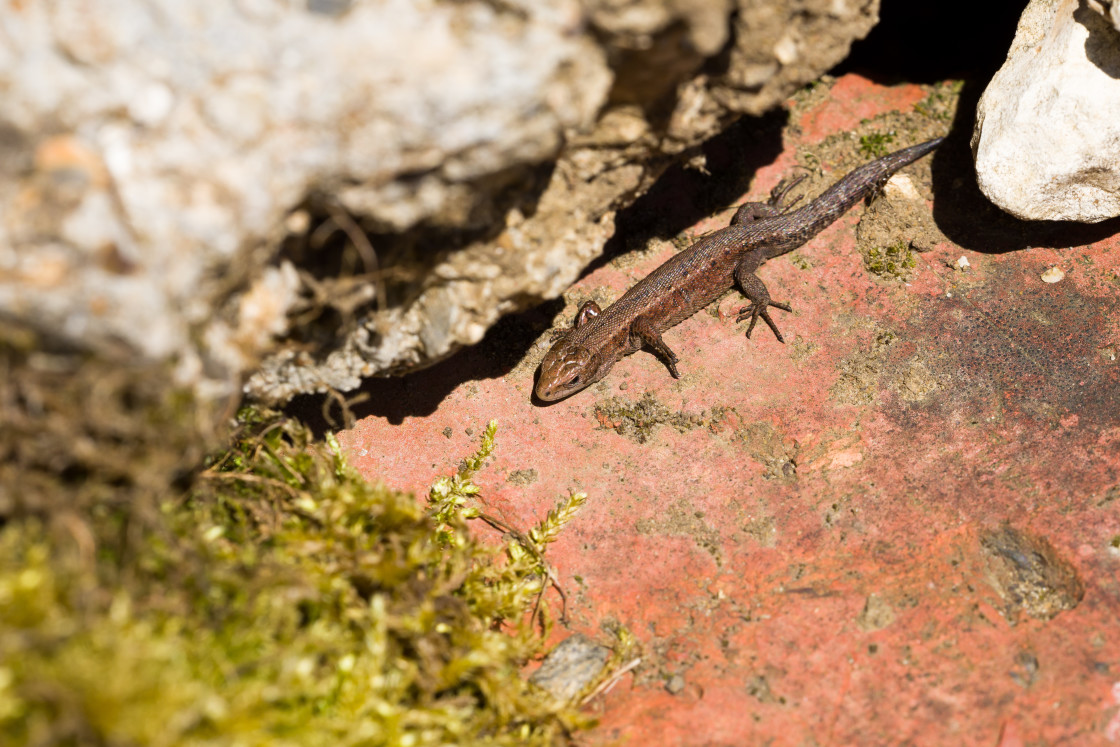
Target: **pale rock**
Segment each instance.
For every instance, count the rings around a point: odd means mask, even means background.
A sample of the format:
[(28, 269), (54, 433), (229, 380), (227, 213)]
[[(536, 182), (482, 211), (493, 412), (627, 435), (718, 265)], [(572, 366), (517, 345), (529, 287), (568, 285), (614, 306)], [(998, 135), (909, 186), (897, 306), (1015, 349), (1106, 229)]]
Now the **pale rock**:
[(1043, 282), (1049, 284), (1057, 283), (1064, 279), (1065, 275), (1064, 271), (1057, 267), (1050, 267), (1042, 273), (1040, 277)]
[(1006, 62), (993, 78), (979, 103), (972, 144), (979, 187), (1000, 208), (1022, 219), (1097, 222), (1120, 215), (1120, 36), (1109, 20), (1077, 0), (1032, 0), (1022, 15)]
[(890, 177), (883, 188), (883, 192), (889, 197), (893, 199), (900, 199), (917, 202), (923, 199), (913, 181), (908, 175), (896, 173)]
[[(247, 392), (269, 402), (326, 388), (351, 389), (365, 376), (415, 371), (477, 341), (500, 316), (561, 295), (613, 235), (615, 214), (649, 188), (678, 153), (683, 160), (741, 115), (763, 113), (840, 61), (877, 20), (879, 0), (794, 4), (781, 0), (330, 0), (193, 3), (176, 0), (66, 0), (6, 4), (0, 15), (0, 304), (0, 312), (94, 352), (125, 347), (138, 358), (168, 360), (174, 379), (209, 397), (227, 397), (249, 376)], [(313, 348), (290, 329), (318, 283), (330, 293), (352, 278), (315, 278), (308, 268), (281, 265), (280, 246), (314, 234), (322, 203), (353, 217), (346, 233), (368, 229), (375, 237), (364, 270), (380, 273), (367, 289), (350, 287), (344, 300), (347, 324), (316, 332)], [(396, 282), (388, 303), (376, 289)]]
[[(16, 3), (0, 14), (0, 243), (0, 314), (8, 314), (88, 349), (116, 349), (123, 342), (140, 358), (180, 360), (175, 370), (187, 376), (215, 376), (213, 391), (230, 390), (287, 328), (286, 315), (299, 298), (292, 271), (269, 269), (289, 214), (316, 191), (344, 200), (352, 192), (398, 220), (401, 231), (468, 194), (466, 212), (493, 199), (484, 182), (494, 174), (530, 170), (557, 157), (566, 133), (592, 127), (612, 80), (600, 48), (571, 24), (576, 0), (561, 1), (539, 14), (527, 5), (519, 16), (504, 13), (484, 2), (450, 4), (429, 0), (368, 0), (341, 5), (263, 0), (238, 3), (182, 3), (175, 0), (69, 0), (59, 3)], [(477, 329), (467, 323), (432, 344), (448, 349)], [(405, 187), (422, 172), (437, 186), (418, 198)], [(496, 301), (469, 320), (490, 322), (497, 316)], [(505, 295), (539, 291), (523, 280), (521, 292), (512, 280)]]

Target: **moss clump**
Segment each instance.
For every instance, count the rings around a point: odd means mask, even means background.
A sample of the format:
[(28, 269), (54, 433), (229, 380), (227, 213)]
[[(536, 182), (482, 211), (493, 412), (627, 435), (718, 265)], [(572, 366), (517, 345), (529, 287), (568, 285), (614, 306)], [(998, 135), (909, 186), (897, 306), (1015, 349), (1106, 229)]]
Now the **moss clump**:
[(895, 134), (892, 130), (891, 132), (875, 132), (860, 137), (859, 146), (859, 150), (864, 156), (878, 158), (887, 155), (888, 151), (888, 146), (895, 141)]
[[(549, 614), (539, 598), (549, 575), (542, 550), (584, 498), (573, 495), (536, 528), (497, 547), (482, 545), (469, 533), (471, 478), (493, 446), (493, 426), (486, 431), (482, 449), (454, 476), (438, 482), (426, 508), (411, 496), (366, 483), (346, 465), (333, 440), (315, 444), (299, 423), (248, 413), (233, 448), (212, 461), (183, 499), (164, 500), (142, 537), (120, 542), (64, 542), (49, 522), (25, 516), (0, 528), (0, 743), (7, 745), (55, 744), (150, 745), (332, 745), (555, 744), (588, 720), (522, 680), (520, 669), (541, 651)], [(107, 537), (107, 524), (128, 525), (128, 516), (92, 513), (73, 528), (74, 537)]]
[(909, 277), (916, 264), (914, 252), (909, 245), (902, 241), (898, 241), (886, 247), (872, 247), (868, 249), (864, 257), (864, 263), (867, 270), (872, 274), (885, 279), (905, 280)]

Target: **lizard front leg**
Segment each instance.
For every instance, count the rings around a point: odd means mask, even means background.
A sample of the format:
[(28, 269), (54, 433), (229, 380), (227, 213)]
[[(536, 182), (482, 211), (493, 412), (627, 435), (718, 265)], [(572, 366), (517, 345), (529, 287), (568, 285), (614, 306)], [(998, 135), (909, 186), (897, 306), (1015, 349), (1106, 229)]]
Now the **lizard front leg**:
[(573, 323), (572, 327), (553, 330), (550, 334), (550, 341), (554, 343), (565, 337), (573, 330), (581, 326), (597, 316), (601, 313), (601, 307), (594, 301), (586, 301), (579, 309)]
[(631, 325), (630, 330), (631, 336), (637, 338), (663, 358), (671, 375), (675, 378), (681, 378), (675, 364), (680, 360), (664, 342), (661, 335), (647, 319), (639, 317)]
[(789, 304), (773, 301), (764, 283), (754, 272), (762, 262), (757, 253), (751, 252), (742, 259), (734, 270), (734, 276), (742, 291), (751, 304), (741, 308), (736, 318), (736, 322), (743, 322), (748, 316), (752, 319), (745, 336), (749, 339), (757, 321), (760, 317), (771, 329), (780, 343), (785, 341), (768, 311), (768, 307), (774, 307), (789, 312), (793, 310)]

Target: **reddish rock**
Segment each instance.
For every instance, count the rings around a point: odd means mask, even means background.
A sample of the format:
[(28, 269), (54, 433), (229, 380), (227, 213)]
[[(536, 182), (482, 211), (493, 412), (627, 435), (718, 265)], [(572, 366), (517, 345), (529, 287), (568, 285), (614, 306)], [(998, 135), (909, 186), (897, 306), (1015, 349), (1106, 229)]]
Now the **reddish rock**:
[[(495, 363), (506, 351), (500, 342), (486, 344), (403, 381), (371, 383), (375, 412), (340, 437), (357, 466), (371, 476), (419, 492), (476, 447), (477, 436), (490, 417), (500, 420), (497, 454), (477, 478), (486, 508), (514, 526), (529, 528), (569, 490), (586, 490), (590, 500), (548, 552), (569, 595), (570, 628), (607, 642), (602, 623), (612, 619), (628, 627), (643, 646), (643, 665), (592, 705), (603, 721), (584, 743), (673, 744), (1103, 744), (1120, 736), (1120, 241), (1101, 229), (1088, 244), (1061, 233), (1048, 247), (984, 253), (945, 243), (919, 256), (909, 283), (880, 281), (865, 270), (853, 238), (859, 206), (799, 251), (808, 268), (779, 257), (759, 271), (776, 298), (792, 300), (795, 312), (779, 316), (786, 346), (763, 330), (746, 341), (743, 325), (702, 311), (665, 335), (684, 376), (674, 381), (659, 360), (643, 351), (621, 362), (604, 382), (550, 407), (531, 404), (532, 366)], [(601, 266), (579, 281), (578, 292), (614, 297), (673, 253), (669, 246), (632, 262)], [(882, 106), (836, 104), (850, 119), (812, 115), (830, 126), (915, 101), (916, 88), (884, 89), (857, 79), (840, 79), (831, 98), (856, 93)], [(764, 169), (757, 174), (755, 198), (778, 179)], [(935, 199), (951, 200), (956, 186), (934, 182)], [(1039, 279), (1053, 265), (1067, 273), (1058, 284)], [(645, 413), (640, 423), (619, 414), (627, 403)], [(953, 267), (962, 254), (970, 260), (968, 273)], [(720, 308), (742, 304), (732, 295)]]

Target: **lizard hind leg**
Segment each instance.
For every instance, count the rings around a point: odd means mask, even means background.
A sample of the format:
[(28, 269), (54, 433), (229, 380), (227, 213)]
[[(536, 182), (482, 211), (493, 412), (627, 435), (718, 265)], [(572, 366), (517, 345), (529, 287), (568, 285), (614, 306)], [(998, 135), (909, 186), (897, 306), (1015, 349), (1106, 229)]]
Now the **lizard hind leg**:
[(745, 335), (749, 339), (758, 319), (761, 318), (770, 328), (778, 341), (784, 343), (783, 338), (767, 309), (771, 306), (791, 313), (792, 307), (787, 303), (773, 301), (770, 297), (769, 292), (762, 280), (758, 277), (747, 263), (740, 263), (736, 268), (734, 275), (743, 293), (751, 303), (741, 308), (736, 318), (736, 322), (741, 322), (750, 316), (751, 322)]
[(767, 218), (777, 217), (782, 215), (782, 211), (769, 203), (753, 202), (750, 202), (741, 204), (729, 223), (732, 225), (737, 225), (748, 224), (755, 221)]
[(786, 201), (786, 197), (790, 191), (806, 178), (806, 174), (794, 178), (784, 179), (772, 190), (770, 200), (764, 203), (756, 202), (743, 203), (736, 212), (731, 221), (732, 226), (747, 223), (766, 218), (778, 217), (789, 212), (802, 196), (798, 195), (791, 200)]
[(782, 179), (771, 191), (771, 197), (768, 203), (771, 207), (778, 211), (778, 215), (787, 213), (796, 203), (802, 199), (803, 195), (797, 195), (787, 202), (786, 197), (790, 191), (807, 178), (807, 174), (803, 174), (796, 177)]

